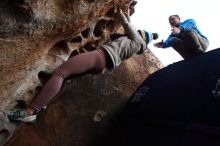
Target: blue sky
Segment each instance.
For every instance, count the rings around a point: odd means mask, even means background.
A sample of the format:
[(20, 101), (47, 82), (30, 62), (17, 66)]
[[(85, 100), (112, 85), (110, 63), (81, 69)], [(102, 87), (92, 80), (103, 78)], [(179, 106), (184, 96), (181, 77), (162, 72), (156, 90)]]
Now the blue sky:
[(195, 19), (198, 27), (203, 34), (208, 37), (210, 43), (209, 46), (208, 51), (220, 47), (220, 19), (218, 15), (220, 14), (219, 4), (219, 0), (208, 0), (210, 1), (205, 0), (201, 1), (197, 0), (186, 0), (182, 1), (178, 0), (149, 0), (151, 1), (143, 0), (137, 0), (138, 3), (135, 7), (135, 12), (131, 18), (131, 23), (138, 29), (144, 29), (153, 32), (158, 32), (160, 36), (157, 40), (152, 42), (149, 46), (151, 50), (161, 61), (165, 65), (181, 60), (183, 59), (171, 48), (166, 49), (156, 48), (152, 45), (156, 42), (167, 38), (171, 31), (171, 29), (168, 21), (168, 17), (173, 14), (178, 14), (183, 22), (186, 19), (191, 18)]

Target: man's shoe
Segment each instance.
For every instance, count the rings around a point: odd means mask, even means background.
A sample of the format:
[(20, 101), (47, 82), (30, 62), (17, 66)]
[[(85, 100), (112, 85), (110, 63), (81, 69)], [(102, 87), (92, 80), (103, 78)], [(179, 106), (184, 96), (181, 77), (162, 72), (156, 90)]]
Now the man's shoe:
[(27, 123), (34, 123), (36, 120), (36, 115), (29, 116), (28, 117), (26, 112), (25, 109), (14, 109), (9, 111), (8, 110), (7, 116), (10, 121), (19, 121)]

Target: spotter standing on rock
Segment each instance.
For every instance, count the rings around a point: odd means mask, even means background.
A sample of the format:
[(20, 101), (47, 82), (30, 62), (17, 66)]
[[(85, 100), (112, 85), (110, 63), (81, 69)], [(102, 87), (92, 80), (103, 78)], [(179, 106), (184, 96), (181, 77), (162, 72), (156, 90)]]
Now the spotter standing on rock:
[(206, 36), (203, 35), (198, 28), (194, 19), (188, 19), (182, 22), (180, 21), (180, 17), (177, 15), (171, 15), (169, 18), (169, 22), (172, 28), (171, 31), (172, 31), (166, 41), (159, 42), (155, 44), (154, 45), (158, 48), (165, 48), (172, 47), (185, 59), (190, 59), (194, 57), (202, 54), (207, 50), (209, 43), (209, 42)]

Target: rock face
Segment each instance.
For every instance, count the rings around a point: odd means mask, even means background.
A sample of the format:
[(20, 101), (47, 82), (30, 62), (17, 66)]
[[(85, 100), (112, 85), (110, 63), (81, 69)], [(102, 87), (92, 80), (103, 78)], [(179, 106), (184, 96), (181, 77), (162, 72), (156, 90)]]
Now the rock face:
[(109, 124), (113, 118), (124, 104), (135, 89), (148, 75), (162, 67), (157, 58), (149, 51), (143, 55), (135, 56), (124, 63), (112, 73), (108, 73), (94, 76), (89, 75), (72, 80), (58, 99), (50, 105), (48, 109), (40, 113), (38, 122), (32, 126), (28, 125), (9, 122), (5, 115), (8, 110), (17, 104), (17, 101), (27, 104), (32, 100), (39, 91), (45, 81), (45, 73), (51, 73), (54, 69), (71, 56), (87, 51), (93, 50), (101, 44), (108, 41), (110, 34), (119, 31), (120, 25), (114, 16), (116, 7), (120, 7), (124, 9), (130, 9), (133, 14), (135, 2), (128, 0), (72, 0), (68, 1), (56, 0), (37, 1), (31, 0), (22, 0), (18, 1), (8, 0), (3, 0), (0, 5), (0, 77), (1, 81), (0, 86), (0, 145), (3, 145), (10, 137), (16, 129), (16, 132), (12, 138), (6, 145), (33, 145), (47, 146), (51, 145), (55, 146), (90, 145), (97, 145), (98, 138), (106, 131)]

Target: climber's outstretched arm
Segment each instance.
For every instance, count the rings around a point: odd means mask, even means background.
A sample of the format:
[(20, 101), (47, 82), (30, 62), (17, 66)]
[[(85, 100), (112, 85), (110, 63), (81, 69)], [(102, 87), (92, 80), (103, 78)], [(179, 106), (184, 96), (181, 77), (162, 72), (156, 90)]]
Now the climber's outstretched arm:
[(129, 18), (128, 20), (129, 16), (129, 13), (127, 17), (125, 15), (122, 11), (121, 9), (120, 9), (117, 16), (118, 18), (121, 22), (123, 26), (125, 35), (127, 35), (129, 39), (133, 40), (137, 42), (138, 42), (143, 45), (143, 48), (147, 47), (146, 46), (145, 42), (143, 40), (139, 34), (137, 32), (134, 26), (129, 23)]

